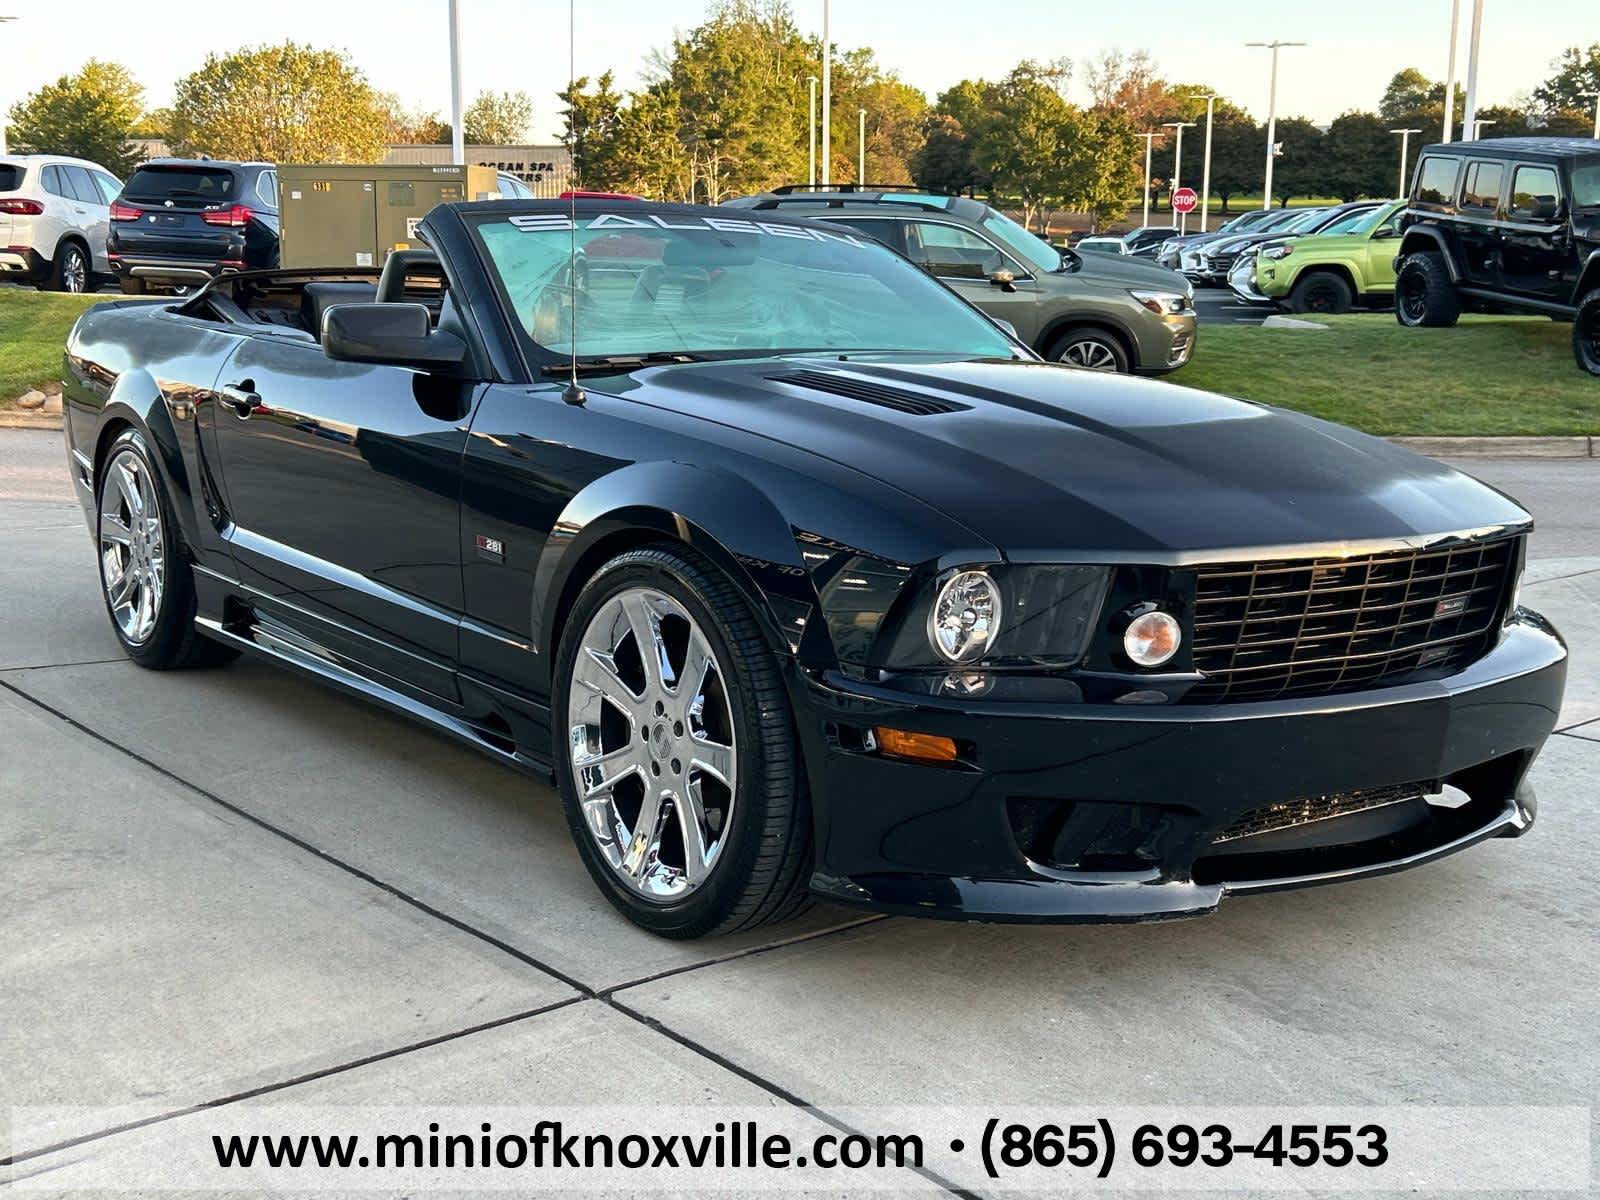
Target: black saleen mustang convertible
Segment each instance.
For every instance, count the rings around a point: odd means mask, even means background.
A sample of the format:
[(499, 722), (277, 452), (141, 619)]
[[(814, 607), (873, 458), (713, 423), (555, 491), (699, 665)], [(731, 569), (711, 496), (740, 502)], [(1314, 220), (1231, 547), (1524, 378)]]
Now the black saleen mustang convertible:
[(1544, 619), (1516, 604), (1529, 515), (1497, 491), (1389, 444), (1285, 410), (1039, 362), (1000, 327), (888, 249), (842, 226), (707, 208), (595, 200), (441, 205), (422, 224), (430, 250), (393, 253), (380, 274), (282, 270), (225, 277), (186, 299), (105, 303), (80, 318), (66, 350), (69, 464), (98, 550), (106, 609), (130, 657), (153, 669), (220, 662), (243, 650), (292, 665), (429, 722), (510, 763), (557, 778), (574, 839), (599, 889), (640, 926), (677, 938), (731, 930), (790, 915), (811, 896), (906, 914), (1035, 921), (1134, 919), (1203, 913), (1227, 894), (1388, 872), (1531, 827), (1536, 805), (1524, 777), (1555, 722), (1565, 678), (1565, 646)]

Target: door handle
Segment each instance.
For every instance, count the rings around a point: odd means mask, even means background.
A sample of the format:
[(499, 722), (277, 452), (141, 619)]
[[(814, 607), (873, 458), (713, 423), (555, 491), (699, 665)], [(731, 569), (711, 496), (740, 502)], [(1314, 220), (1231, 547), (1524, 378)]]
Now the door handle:
[(237, 417), (245, 419), (262, 407), (262, 399), (255, 390), (252, 380), (245, 380), (238, 383), (224, 386), (219, 393), (219, 398), (222, 403), (233, 410)]

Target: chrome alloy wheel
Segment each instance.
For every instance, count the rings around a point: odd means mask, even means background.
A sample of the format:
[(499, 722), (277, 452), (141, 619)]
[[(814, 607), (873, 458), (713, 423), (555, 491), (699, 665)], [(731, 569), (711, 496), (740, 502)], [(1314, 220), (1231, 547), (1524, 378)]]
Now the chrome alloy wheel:
[(1059, 361), (1064, 364), (1084, 369), (1113, 372), (1117, 370), (1117, 359), (1114, 350), (1104, 342), (1092, 337), (1073, 342), (1060, 353)]
[(63, 249), (64, 258), (61, 272), (63, 288), (66, 292), (80, 294), (87, 291), (88, 279), (88, 268), (82, 253), (74, 246), (69, 245)]
[(123, 449), (110, 461), (102, 494), (98, 534), (103, 585), (110, 610), (126, 642), (136, 645), (144, 643), (154, 631), (165, 585), (165, 540), (155, 482), (146, 464), (133, 449)]
[(734, 723), (723, 672), (701, 628), (679, 601), (655, 589), (634, 586), (604, 602), (584, 630), (573, 668), (566, 716), (573, 778), (587, 829), (620, 882), (647, 900), (669, 903), (697, 889), (720, 859), (730, 828), (737, 787)]

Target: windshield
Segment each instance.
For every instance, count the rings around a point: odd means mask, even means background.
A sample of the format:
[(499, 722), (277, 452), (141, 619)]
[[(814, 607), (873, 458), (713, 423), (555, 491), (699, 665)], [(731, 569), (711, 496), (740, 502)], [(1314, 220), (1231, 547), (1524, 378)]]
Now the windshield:
[(1061, 255), (1057, 250), (1010, 218), (995, 210), (990, 210), (982, 222), (983, 228), (1003, 242), (1006, 246), (1036, 270), (1043, 272), (1058, 271), (1062, 266)]
[(1318, 208), (1304, 212), (1280, 227), (1285, 232), (1302, 233), (1314, 230), (1326, 219), (1327, 214), (1325, 209)]
[(1578, 208), (1600, 208), (1600, 163), (1579, 166), (1575, 166), (1572, 172), (1573, 205)]
[[(939, 352), (972, 357), (1014, 357), (1015, 347), (991, 322), (891, 250), (841, 227), (672, 213), (604, 212), (579, 212), (575, 232), (570, 217), (559, 212), (483, 218), (472, 223), (521, 328), (537, 346), (560, 356), (715, 355), (819, 350)], [(569, 249), (575, 240), (576, 255), (569, 266)]]
[(1349, 233), (1365, 234), (1374, 230), (1386, 219), (1393, 216), (1404, 207), (1403, 203), (1382, 206), (1361, 215), (1359, 222), (1347, 229)]
[(1361, 230), (1384, 210), (1378, 209), (1359, 209), (1347, 213), (1318, 230), (1320, 234), (1331, 235), (1349, 233)]

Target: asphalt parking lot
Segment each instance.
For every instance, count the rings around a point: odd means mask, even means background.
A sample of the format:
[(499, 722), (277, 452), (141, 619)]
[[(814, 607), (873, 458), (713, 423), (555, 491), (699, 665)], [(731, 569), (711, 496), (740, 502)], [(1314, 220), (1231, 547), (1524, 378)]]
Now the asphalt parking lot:
[(683, 945), (652, 939), (613, 914), (584, 875), (553, 793), (441, 737), (283, 671), (244, 660), (218, 672), (145, 673), (123, 660), (98, 598), (93, 552), (68, 489), (59, 434), (0, 430), (0, 967), (0, 1106), (0, 1170), (0, 1179), (69, 1190), (117, 1184), (127, 1155), (157, 1155), (249, 1110), (290, 1104), (358, 1108), (395, 1100), (437, 1105), (636, 1104), (653, 1097), (700, 1105), (758, 1105), (805, 1120), (882, 1105), (1168, 1105), (1198, 1098), (1219, 1105), (1600, 1105), (1600, 596), (1600, 461), (1474, 461), (1465, 468), (1523, 498), (1540, 520), (1523, 599), (1558, 623), (1574, 649), (1566, 709), (1535, 773), (1541, 819), (1525, 839), (1493, 841), (1412, 872), (1335, 887), (1229, 900), (1207, 920), (1143, 926), (1034, 928), (914, 922), (825, 909), (761, 935)]

